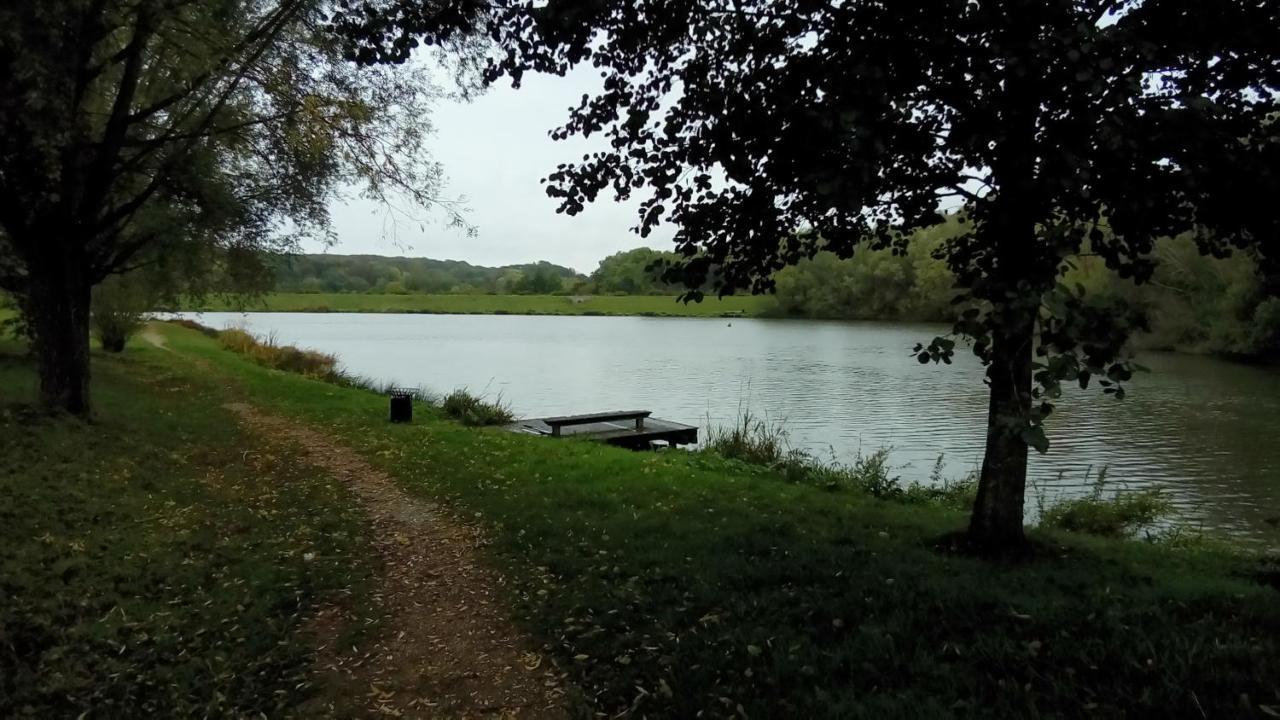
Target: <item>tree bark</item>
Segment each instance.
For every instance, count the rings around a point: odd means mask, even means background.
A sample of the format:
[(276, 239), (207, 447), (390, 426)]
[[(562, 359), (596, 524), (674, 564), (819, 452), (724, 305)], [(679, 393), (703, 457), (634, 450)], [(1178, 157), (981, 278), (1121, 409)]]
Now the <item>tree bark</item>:
[(39, 400), (46, 409), (86, 416), (90, 411), (89, 319), (91, 287), (88, 277), (74, 257), (49, 258), (30, 267), (27, 305), (39, 375)]
[(981, 547), (993, 550), (1015, 549), (1026, 542), (1023, 527), (1028, 448), (1022, 432), (1027, 428), (1032, 402), (1032, 345), (1034, 337), (1034, 312), (1021, 311), (994, 333), (991, 362), (988, 369), (990, 393), (985, 453), (969, 530), (970, 540)]

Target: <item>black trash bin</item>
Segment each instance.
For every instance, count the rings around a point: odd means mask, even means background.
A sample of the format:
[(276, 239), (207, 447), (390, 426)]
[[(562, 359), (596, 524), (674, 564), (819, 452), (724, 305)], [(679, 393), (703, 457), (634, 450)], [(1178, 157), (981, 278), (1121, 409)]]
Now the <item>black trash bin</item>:
[(394, 423), (408, 423), (412, 421), (413, 413), (413, 389), (395, 388), (390, 391), (389, 410), (389, 420)]

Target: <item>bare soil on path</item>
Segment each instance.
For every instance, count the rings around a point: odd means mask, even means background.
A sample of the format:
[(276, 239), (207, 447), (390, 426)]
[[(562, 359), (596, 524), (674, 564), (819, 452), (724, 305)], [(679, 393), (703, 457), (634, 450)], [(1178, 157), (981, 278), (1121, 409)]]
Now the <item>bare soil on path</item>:
[(408, 495), (388, 476), (333, 438), (295, 421), (270, 414), (243, 402), (226, 405), (266, 443), (287, 443), (301, 450), (302, 460), (328, 472), (350, 487), (367, 512), (382, 567), (370, 600), (383, 617), (373, 637), (358, 643), (359, 647), (339, 647), (337, 642), (344, 628), (359, 620), (353, 608), (334, 605), (322, 609), (310, 626), (319, 648), (314, 670), (321, 695), (300, 711), (305, 714), (332, 717), (493, 718), (565, 718), (565, 676), (508, 617), (501, 577), (480, 560), (483, 533), (450, 517), (438, 505)]

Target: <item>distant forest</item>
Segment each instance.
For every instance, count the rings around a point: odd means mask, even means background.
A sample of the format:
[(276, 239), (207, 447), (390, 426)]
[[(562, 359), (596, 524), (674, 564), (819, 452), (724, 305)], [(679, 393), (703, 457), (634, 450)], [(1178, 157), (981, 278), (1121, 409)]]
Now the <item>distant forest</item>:
[(492, 267), (480, 266), (461, 261), (367, 255), (345, 255), (315, 254), (278, 256), (272, 264), (276, 292), (312, 293), (439, 294), (443, 293), (520, 294), (677, 294), (680, 290), (662, 283), (645, 270), (654, 261), (669, 254), (644, 247), (608, 256), (591, 275), (583, 275), (570, 268), (545, 262)]
[[(1143, 346), (1271, 360), (1280, 359), (1280, 300), (1270, 296), (1260, 282), (1252, 260), (1240, 254), (1223, 260), (1202, 256), (1189, 239), (1170, 238), (1157, 245), (1160, 264), (1153, 280), (1139, 287), (1118, 278), (1095, 257), (1079, 257), (1064, 281), (1085, 287), (1091, 305), (1125, 307)], [(608, 256), (590, 276), (547, 262), (488, 268), (458, 261), (360, 255), (302, 255), (277, 258), (274, 264), (277, 291), (308, 293), (347, 293), (630, 294), (675, 295), (681, 288), (664, 284), (647, 270), (654, 261), (673, 255), (644, 247)], [(952, 277), (944, 262), (934, 256), (946, 239), (958, 230), (958, 221), (952, 219), (913, 238), (905, 253), (864, 250), (845, 260), (825, 252), (777, 273), (773, 316), (830, 319), (948, 322), (952, 317)]]

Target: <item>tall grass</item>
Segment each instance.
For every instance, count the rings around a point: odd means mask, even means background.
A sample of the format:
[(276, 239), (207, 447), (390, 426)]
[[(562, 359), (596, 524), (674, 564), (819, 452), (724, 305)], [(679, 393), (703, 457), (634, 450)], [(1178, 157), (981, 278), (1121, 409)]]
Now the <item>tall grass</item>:
[(957, 507), (971, 507), (976, 491), (976, 480), (972, 475), (957, 481), (945, 481), (942, 477), (942, 456), (937, 459), (929, 484), (905, 483), (895, 474), (889, 462), (890, 448), (881, 448), (867, 454), (859, 453), (852, 463), (822, 460), (809, 451), (791, 446), (788, 433), (783, 424), (756, 416), (748, 410), (740, 410), (738, 417), (731, 426), (709, 425), (704, 451), (731, 459), (776, 470), (787, 482), (801, 483), (833, 491), (850, 491), (910, 503), (934, 503)]
[(491, 401), (470, 393), (464, 389), (457, 389), (444, 397), (439, 406), (445, 415), (468, 426), (486, 426), (507, 424), (515, 421), (515, 415), (509, 406), (500, 395)]
[(217, 337), (223, 347), (243, 355), (263, 366), (326, 381), (348, 384), (350, 379), (339, 370), (337, 357), (331, 354), (313, 350), (304, 350), (293, 346), (280, 344), (276, 335), (272, 333), (260, 338), (240, 329), (223, 330)]
[(790, 451), (788, 434), (783, 426), (755, 416), (748, 410), (740, 409), (738, 419), (731, 425), (726, 427), (708, 424), (708, 438), (704, 446), (708, 450), (730, 459), (735, 459), (751, 464), (774, 467), (779, 466), (785, 462)]
[[(1108, 469), (1104, 467), (1097, 472), (1088, 495), (1047, 504), (1042, 492), (1038, 497), (1041, 526), (1108, 537), (1131, 537), (1157, 526), (1173, 513), (1172, 503), (1158, 490), (1126, 491), (1117, 488), (1109, 497), (1105, 496), (1108, 478)], [(1086, 470), (1086, 480), (1092, 471)]]

